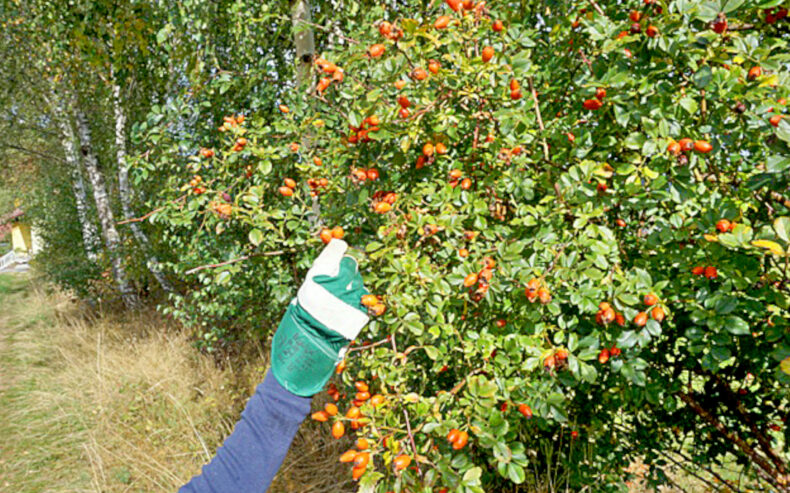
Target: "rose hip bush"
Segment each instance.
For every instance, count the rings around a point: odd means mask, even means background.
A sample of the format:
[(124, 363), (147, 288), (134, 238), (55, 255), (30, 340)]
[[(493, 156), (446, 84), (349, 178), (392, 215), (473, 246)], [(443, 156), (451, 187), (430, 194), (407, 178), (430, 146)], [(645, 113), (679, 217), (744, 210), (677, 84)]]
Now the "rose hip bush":
[(786, 454), (790, 341), (788, 329), (790, 226), (790, 118), (786, 118), (790, 93), (790, 19), (780, 1), (470, 2), (452, 1), (393, 11), (367, 6), (346, 28), (344, 40), (315, 56), (309, 83), (283, 92), (270, 110), (248, 114), (237, 108), (212, 126), (210, 139), (186, 143), (167, 138), (165, 126), (187, 114), (190, 98), (175, 102), (140, 130), (152, 152), (137, 164), (139, 176), (166, 177), (153, 220), (164, 227), (189, 287), (171, 310), (196, 327), (208, 346), (232, 337), (239, 326), (272, 329), (310, 263), (330, 237), (343, 237), (352, 247), (372, 294), (372, 321), (349, 352), (329, 393), (339, 405), (313, 416), (337, 437), (351, 434), (364, 439), (343, 456), (363, 492), (523, 491), (516, 485), (618, 491), (629, 477), (622, 469), (638, 456), (648, 465), (646, 479), (652, 486), (669, 481), (661, 466), (680, 463), (717, 481), (759, 483), (786, 491), (789, 479)]

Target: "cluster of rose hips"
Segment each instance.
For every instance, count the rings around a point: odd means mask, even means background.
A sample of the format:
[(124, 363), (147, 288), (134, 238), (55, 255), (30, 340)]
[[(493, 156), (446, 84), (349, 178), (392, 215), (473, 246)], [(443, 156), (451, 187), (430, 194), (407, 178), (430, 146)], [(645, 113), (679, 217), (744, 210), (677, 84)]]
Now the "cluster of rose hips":
[[(658, 298), (654, 293), (650, 293), (644, 296), (644, 304), (649, 307), (654, 307), (650, 311), (650, 316), (660, 324), (665, 319), (665, 312), (662, 306), (658, 305)], [(641, 327), (646, 325), (648, 319), (648, 315), (647, 311), (642, 311), (637, 314), (634, 319), (634, 323), (638, 326)]]
[(463, 172), (457, 168), (450, 171), (449, 176), (449, 182), (450, 186), (454, 188), (460, 184), (460, 185), (463, 190), (467, 190), (471, 187), (472, 183), (471, 179), (467, 177), (463, 178)]
[(332, 76), (330, 77), (322, 77), (319, 81), (315, 89), (321, 94), (333, 83), (341, 83), (344, 78), (344, 71), (333, 63), (322, 58), (316, 58), (314, 63), (319, 70), (325, 74)]
[(369, 137), (369, 133), (377, 131), (381, 128), (379, 127), (380, 121), (375, 114), (364, 119), (360, 126), (356, 127), (350, 124), (349, 127), (350, 132), (347, 138), (348, 144), (355, 144), (361, 142), (367, 143), (373, 140)]
[(189, 186), (192, 187), (192, 191), (195, 195), (199, 195), (206, 192), (205, 187), (201, 185), (202, 179), (201, 175), (196, 175), (189, 181)]
[[(327, 403), (323, 409), (312, 414), (312, 419), (319, 422), (328, 422), (331, 418), (334, 422), (331, 428), (331, 433), (334, 439), (341, 439), (346, 433), (345, 421), (349, 423), (350, 428), (355, 431), (360, 429), (371, 420), (361, 412), (361, 407), (369, 402), (375, 409), (386, 402), (385, 396), (379, 394), (371, 395), (368, 384), (362, 381), (358, 381), (354, 384), (356, 392), (349, 408), (344, 416), (340, 416), (338, 406), (333, 402)], [(352, 479), (357, 480), (364, 474), (371, 459), (371, 441), (363, 437), (356, 439), (355, 448), (347, 451), (340, 456), (339, 461), (345, 463), (353, 463), (352, 472)], [(331, 384), (327, 392), (334, 402), (338, 402), (341, 396), (335, 384)], [(398, 469), (397, 457), (394, 466)]]
[(372, 206), (375, 213), (383, 214), (390, 211), (397, 199), (397, 194), (390, 191), (378, 191), (371, 197), (372, 201)]
[(236, 116), (227, 116), (223, 117), (223, 123), (218, 129), (221, 133), (241, 125), (245, 120), (244, 115), (238, 115)]
[(474, 301), (480, 301), (487, 292), (490, 286), (489, 283), (493, 276), (494, 270), (496, 263), (491, 257), (485, 257), (482, 261), (483, 268), (477, 273), (473, 272), (467, 275), (463, 281), (463, 285), (465, 288), (469, 288), (469, 296)]
[(422, 152), (416, 160), (415, 169), (422, 169), (427, 164), (431, 164), (435, 159), (435, 155), (446, 155), (449, 151), (446, 145), (440, 141), (435, 144), (431, 143), (427, 143), (423, 145)]
[(360, 184), (366, 181), (374, 181), (378, 180), (380, 175), (378, 170), (375, 168), (371, 168), (367, 169), (363, 168), (352, 168), (351, 175), (352, 182), (356, 184)]
[(320, 231), (319, 236), (324, 243), (327, 244), (333, 239), (342, 239), (344, 236), (344, 229), (340, 226), (336, 226), (333, 228), (324, 228)]
[(386, 310), (386, 305), (383, 303), (382, 296), (368, 294), (362, 296), (361, 301), (362, 305), (368, 308), (370, 314), (375, 316), (379, 316), (383, 314)]
[(693, 275), (703, 276), (709, 279), (717, 279), (718, 275), (716, 267), (712, 266), (694, 266), (691, 271)]
[(232, 207), (230, 203), (219, 201), (213, 201), (209, 203), (209, 208), (214, 211), (222, 217), (229, 217), (232, 212)]
[(596, 91), (595, 98), (586, 99), (583, 103), (583, 107), (588, 110), (594, 111), (599, 109), (603, 106), (603, 101), (607, 94), (605, 88), (598, 88)]
[(540, 279), (534, 278), (527, 283), (525, 290), (525, 294), (529, 302), (533, 303), (537, 300), (539, 300), (541, 304), (547, 304), (553, 299), (549, 290)]

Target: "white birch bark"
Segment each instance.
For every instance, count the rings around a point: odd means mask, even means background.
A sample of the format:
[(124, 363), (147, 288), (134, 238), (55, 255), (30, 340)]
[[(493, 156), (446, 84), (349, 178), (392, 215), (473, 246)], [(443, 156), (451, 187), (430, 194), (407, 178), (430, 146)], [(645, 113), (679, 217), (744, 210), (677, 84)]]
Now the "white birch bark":
[[(129, 169), (126, 159), (126, 115), (122, 104), (121, 89), (119, 83), (113, 83), (112, 89), (115, 120), (115, 133), (116, 155), (118, 171), (119, 192), (123, 218), (127, 220), (132, 219), (134, 215), (131, 205), (132, 195), (129, 183)], [(128, 223), (132, 230), (134, 237), (142, 250), (149, 270), (165, 292), (172, 292), (173, 288), (162, 271), (158, 258), (153, 254), (149, 240), (140, 226), (137, 222)]]
[(297, 76), (297, 85), (301, 85), (310, 75), (315, 48), (315, 43), (313, 30), (310, 26), (311, 20), (310, 4), (309, 0), (294, 0), (292, 4), (291, 15), (294, 31), (294, 40), (297, 68), (296, 72)]
[(84, 249), (87, 257), (93, 264), (97, 262), (96, 248), (99, 246), (98, 235), (95, 225), (88, 215), (87, 195), (82, 173), (80, 160), (75, 145), (75, 136), (74, 131), (60, 100), (55, 103), (55, 118), (61, 134), (61, 140), (71, 180), (72, 190), (75, 198), (78, 220), (80, 224)]
[[(291, 16), (294, 32), (295, 61), (297, 65), (296, 70), (296, 86), (300, 87), (311, 77), (312, 64), (315, 53), (315, 41), (312, 27), (308, 23), (312, 23), (310, 0), (294, 0), (291, 7)], [(312, 206), (311, 213), (308, 219), (313, 227), (319, 222), (321, 210), (318, 195), (312, 198)], [(305, 151), (310, 147), (311, 139), (309, 134), (305, 134), (302, 139), (302, 146)]]
[(121, 294), (122, 300), (127, 308), (134, 308), (139, 304), (139, 300), (128, 278), (123, 265), (120, 248), (120, 238), (115, 223), (114, 215), (112, 210), (103, 175), (99, 169), (98, 162), (92, 146), (92, 138), (88, 120), (82, 109), (76, 108), (76, 119), (79, 139), (81, 144), (81, 150), (87, 174), (92, 185), (97, 214), (102, 227), (102, 234), (108, 255), (111, 261), (113, 276)]

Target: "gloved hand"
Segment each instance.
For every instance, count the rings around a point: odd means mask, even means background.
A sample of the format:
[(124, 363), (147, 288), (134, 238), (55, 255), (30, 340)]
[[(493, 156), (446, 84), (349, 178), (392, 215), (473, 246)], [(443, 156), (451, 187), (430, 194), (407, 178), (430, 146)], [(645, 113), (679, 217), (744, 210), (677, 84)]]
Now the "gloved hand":
[(361, 303), (361, 297), (367, 293), (355, 259), (344, 255), (348, 245), (342, 240), (332, 239), (314, 262), (296, 296), (289, 306), (274, 336), (272, 344), (272, 372), (279, 383), (291, 393), (301, 396), (311, 396), (319, 392), (329, 379), (336, 365), (342, 360), (348, 345), (368, 322), (367, 310)]

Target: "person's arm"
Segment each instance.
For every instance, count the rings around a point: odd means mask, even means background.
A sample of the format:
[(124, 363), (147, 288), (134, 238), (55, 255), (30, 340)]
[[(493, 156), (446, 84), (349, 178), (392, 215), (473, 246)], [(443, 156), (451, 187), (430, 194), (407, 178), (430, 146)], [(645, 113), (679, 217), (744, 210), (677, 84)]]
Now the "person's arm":
[(367, 293), (355, 259), (344, 255), (348, 245), (341, 240), (332, 240), (313, 264), (295, 298), (289, 305), (272, 341), (271, 368), (244, 410), (241, 419), (209, 464), (203, 467), (202, 473), (180, 489), (178, 493), (265, 493), (283, 461), (296, 431), (310, 409), (311, 398), (326, 384), (349, 344), (369, 320), (360, 298)]
[(180, 489), (178, 493), (262, 493), (266, 491), (284, 459), (295, 433), (310, 409), (311, 398), (298, 396), (288, 391), (279, 384), (270, 371), (262, 382), (257, 388), (256, 392), (248, 402), (239, 422), (232, 433), (218, 450), (211, 462), (203, 467), (201, 475), (195, 477), (187, 484)]

